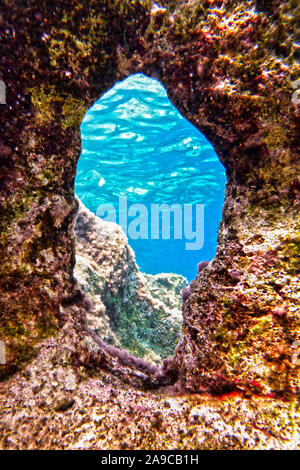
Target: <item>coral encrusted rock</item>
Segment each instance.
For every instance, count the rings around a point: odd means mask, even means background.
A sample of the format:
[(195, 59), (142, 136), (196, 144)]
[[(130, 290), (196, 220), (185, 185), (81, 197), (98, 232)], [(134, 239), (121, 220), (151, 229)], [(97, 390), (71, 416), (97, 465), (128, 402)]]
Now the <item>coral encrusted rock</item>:
[[(103, 420), (102, 433), (87, 436), (82, 428), (77, 442), (64, 430), (50, 441), (65, 446), (94, 447), (94, 438), (108, 448), (110, 435), (118, 448), (139, 447), (172, 448), (171, 439), (181, 448), (299, 447), (299, 436), (293, 416), (298, 414), (300, 356), (299, 261), (300, 248), (299, 171), (300, 154), (299, 97), (299, 6), (297, 0), (189, 0), (162, 1), (157, 5), (151, 0), (104, 0), (36, 1), (1, 0), (0, 19), (1, 50), (0, 79), (6, 86), (5, 104), (0, 104), (0, 339), (6, 347), (5, 364), (0, 364), (0, 377), (9, 381), (1, 384), (5, 420), (2, 431), (3, 447), (27, 447), (15, 429), (20, 417), (8, 413), (10, 408), (15, 411), (25, 388), (36, 407), (35, 429), (41, 429), (50, 406), (54, 429), (61, 422), (53, 412), (72, 416), (74, 406), (78, 420), (88, 403), (88, 414), (103, 389), (105, 404), (95, 408), (95, 420)], [(74, 277), (75, 253), (74, 224), (78, 206), (74, 194), (76, 166), (80, 151), (80, 121), (91, 105), (117, 81), (137, 72), (159, 79), (177, 109), (207, 137), (214, 147), (226, 171), (227, 183), (216, 257), (202, 269), (184, 294), (182, 333), (173, 359), (166, 359), (159, 368), (105, 343), (88, 326), (86, 316), (91, 304)], [(243, 403), (223, 408), (221, 421), (214, 420), (214, 405), (192, 415), (191, 396), (171, 404), (175, 414), (164, 412), (161, 397), (151, 399), (151, 413), (147, 410), (148, 396), (139, 400), (137, 387), (157, 387), (165, 384), (172, 385), (177, 392), (204, 394), (213, 403), (212, 395), (238, 393)], [(36, 392), (46, 383), (45, 394), (50, 389), (55, 368), (59, 368), (57, 383), (63, 375), (62, 369), (75, 371), (83, 382), (73, 403), (69, 391), (52, 403), (34, 398), (29, 390), (37, 375)], [(117, 441), (118, 431), (107, 416), (111, 409), (128, 424), (128, 440)], [(89, 402), (83, 403), (85, 391), (83, 367), (101, 379), (90, 378)], [(47, 446), (38, 431), (29, 446)], [(227, 436), (222, 443), (211, 430), (209, 422)], [(116, 408), (122, 396), (130, 417)], [(150, 422), (137, 432), (138, 422), (148, 414)], [(261, 418), (252, 407), (260, 402), (265, 414)], [(239, 433), (239, 422), (247, 431), (245, 443)], [(121, 378), (133, 387), (128, 391), (121, 390)], [(183, 419), (176, 415), (178, 409), (187, 411)], [(190, 419), (198, 419), (199, 425), (189, 427)], [(45, 359), (34, 363), (38, 353)], [(119, 378), (114, 387), (106, 383)], [(274, 415), (280, 430), (273, 427)], [(24, 420), (32, 417), (27, 409)], [(250, 424), (248, 431), (244, 415)], [(113, 429), (108, 436), (105, 429)]]

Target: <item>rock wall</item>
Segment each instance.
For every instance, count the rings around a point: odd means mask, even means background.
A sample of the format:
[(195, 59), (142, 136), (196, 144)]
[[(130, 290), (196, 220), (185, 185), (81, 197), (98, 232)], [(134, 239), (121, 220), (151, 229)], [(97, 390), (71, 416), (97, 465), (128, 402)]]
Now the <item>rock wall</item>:
[(0, 78), (5, 82), (7, 91), (6, 105), (0, 105), (1, 122), (0, 219), (1, 229), (0, 252), (0, 338), (6, 343), (7, 363), (1, 366), (1, 377), (10, 374), (31, 358), (44, 338), (64, 333), (74, 339), (73, 345), (84, 362), (93, 353), (93, 365), (101, 367), (103, 356), (101, 342), (97, 347), (85, 323), (86, 305), (73, 276), (75, 260), (73, 226), (77, 208), (73, 188), (80, 143), (79, 125), (84, 112), (117, 80), (133, 72), (141, 72), (159, 79), (166, 88), (172, 101), (187, 119), (199, 128), (211, 142), (225, 167), (228, 180), (217, 254), (213, 262), (200, 271), (185, 302), (183, 331), (172, 366), (181, 389), (217, 393), (238, 388), (246, 394), (257, 393), (290, 396), (299, 393), (299, 365), (292, 359), (293, 345), (299, 338), (299, 55), (298, 33), (299, 5), (293, 0), (267, 2), (220, 0), (162, 2), (159, 9), (151, 1), (99, 0), (61, 2), (50, 0), (44, 3), (1, 0), (0, 32), (3, 39)]
[(86, 300), (88, 308), (87, 318), (88, 326), (93, 330), (106, 342), (120, 348), (125, 348), (132, 354), (157, 365), (161, 364), (162, 359), (173, 355), (177, 343), (179, 339), (182, 321), (181, 304), (181, 291), (189, 282), (182, 276), (174, 274), (145, 275), (140, 272), (135, 262), (134, 253), (128, 244), (128, 240), (120, 226), (114, 223), (102, 221), (80, 203), (75, 225), (76, 243), (76, 264), (74, 270), (74, 274), (80, 286), (88, 296)]

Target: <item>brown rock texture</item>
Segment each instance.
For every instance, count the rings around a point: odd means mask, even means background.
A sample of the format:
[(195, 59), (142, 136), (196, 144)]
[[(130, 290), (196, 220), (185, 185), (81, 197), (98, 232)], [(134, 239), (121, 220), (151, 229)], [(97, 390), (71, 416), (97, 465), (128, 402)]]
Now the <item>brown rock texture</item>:
[(0, 384), (0, 450), (52, 449), (63, 450), (77, 449), (94, 450), (206, 450), (300, 449), (299, 409), (296, 402), (254, 396), (246, 399), (236, 392), (214, 398), (201, 394), (175, 394), (173, 389), (164, 388), (148, 391), (134, 387), (103, 369), (92, 373), (84, 367), (74, 367), (68, 363), (65, 344), (61, 344), (49, 339), (44, 341), (36, 359), (8, 380)]
[[(1, 59), (0, 78), (6, 85), (6, 104), (0, 104), (1, 124), (0, 151), (0, 339), (6, 344), (6, 365), (0, 365), (0, 376), (5, 379), (17, 370), (21, 371), (45, 342), (59, 339), (67, 357), (66, 362), (74, 367), (106, 368), (136, 384), (176, 382), (178, 391), (220, 394), (237, 390), (246, 395), (267, 395), (274, 400), (283, 397), (293, 402), (299, 395), (299, 361), (295, 352), (295, 342), (299, 340), (299, 160), (299, 5), (295, 0), (253, 1), (212, 0), (196, 1), (162, 1), (159, 9), (149, 0), (97, 0), (60, 2), (55, 0), (22, 2), (15, 0), (0, 0)], [(74, 195), (74, 181), (80, 149), (80, 123), (85, 110), (117, 81), (134, 72), (141, 72), (159, 79), (166, 88), (170, 98), (184, 116), (204, 133), (211, 142), (225, 167), (228, 179), (216, 258), (198, 274), (184, 305), (184, 319), (182, 335), (173, 360), (166, 362), (162, 371), (109, 349), (90, 332), (86, 324), (85, 298), (73, 276), (75, 257), (73, 228), (77, 205)]]

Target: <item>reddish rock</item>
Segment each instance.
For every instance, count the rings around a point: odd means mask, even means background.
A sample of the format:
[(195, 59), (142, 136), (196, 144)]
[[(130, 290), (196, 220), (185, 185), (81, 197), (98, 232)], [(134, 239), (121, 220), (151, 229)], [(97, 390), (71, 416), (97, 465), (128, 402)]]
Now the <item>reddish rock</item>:
[[(213, 145), (226, 170), (228, 180), (216, 257), (205, 269), (200, 271), (185, 303), (183, 331), (172, 365), (172, 381), (177, 381), (178, 389), (192, 392), (229, 393), (237, 387), (235, 378), (246, 393), (283, 395), (288, 398), (299, 393), (299, 365), (291, 363), (292, 345), (299, 337), (300, 322), (299, 315), (299, 185), (295, 184), (299, 173), (299, 148), (298, 89), (294, 85), (299, 76), (299, 67), (294, 56), (297, 27), (292, 2), (222, 2), (215, 0), (200, 2), (162, 2), (167, 9), (152, 15), (150, 2), (108, 2), (72, 0), (49, 10), (38, 1), (19, 6), (19, 2), (11, 1), (2, 8), (0, 27), (2, 42), (1, 78), (7, 87), (7, 105), (0, 105), (1, 122), (5, 124), (5, 143), (2, 147), (3, 167), (8, 178), (1, 180), (0, 301), (0, 337), (7, 346), (7, 364), (0, 366), (0, 377), (8, 376), (34, 357), (42, 340), (62, 333), (66, 350), (72, 349), (71, 358), (75, 366), (106, 367), (139, 383), (162, 383), (164, 378), (135, 370), (135, 362), (130, 360), (129, 371), (100, 346), (86, 327), (85, 312), (73, 275), (74, 259), (74, 240), (73, 227), (77, 206), (74, 197), (74, 181), (80, 148), (80, 123), (85, 110), (117, 81), (134, 72), (155, 73), (166, 88), (173, 103), (188, 120), (200, 129)], [(284, 318), (272, 315), (284, 303), (290, 313)], [(261, 386), (253, 390), (253, 379)], [(14, 170), (22, 178), (13, 178)]]

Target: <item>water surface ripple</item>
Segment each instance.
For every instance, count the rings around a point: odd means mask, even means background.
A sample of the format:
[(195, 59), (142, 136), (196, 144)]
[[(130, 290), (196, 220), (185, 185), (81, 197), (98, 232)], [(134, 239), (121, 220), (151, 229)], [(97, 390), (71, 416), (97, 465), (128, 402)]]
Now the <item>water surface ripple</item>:
[(82, 153), (78, 163), (78, 171), (75, 183), (76, 194), (91, 211), (96, 212), (99, 205), (105, 203), (114, 204), (117, 209), (119, 196), (127, 196), (128, 204), (137, 203), (144, 203), (150, 212), (150, 204), (204, 204), (205, 217), (204, 232), (204, 245), (201, 250), (189, 251), (185, 249), (186, 240), (129, 240), (136, 254), (137, 262), (142, 271), (149, 273), (174, 272), (182, 274), (189, 279), (195, 278), (197, 263), (202, 260), (211, 259), (215, 254), (218, 225), (220, 221), (224, 197), (225, 177), (224, 169), (210, 143), (191, 123), (184, 119), (168, 99), (166, 91), (158, 81), (147, 77), (142, 74), (135, 74), (118, 83), (95, 103), (86, 114), (81, 125), (82, 141)]

